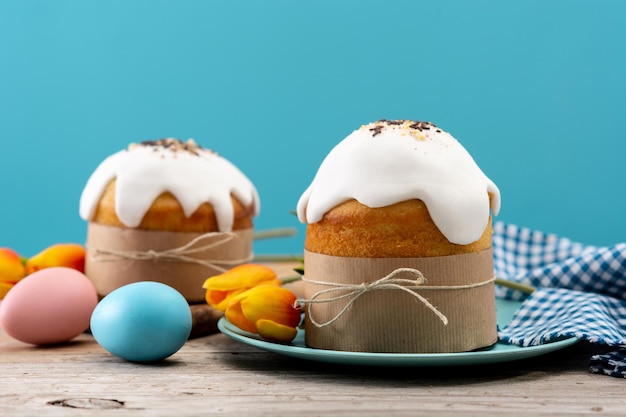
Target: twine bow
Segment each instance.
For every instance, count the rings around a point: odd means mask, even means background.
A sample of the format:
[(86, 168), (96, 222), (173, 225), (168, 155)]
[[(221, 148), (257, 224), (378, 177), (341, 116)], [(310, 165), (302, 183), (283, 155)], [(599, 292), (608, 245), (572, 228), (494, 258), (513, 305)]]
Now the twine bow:
[[(236, 265), (250, 261), (254, 257), (251, 255), (245, 258), (232, 260), (213, 260), (197, 258), (190, 256), (196, 253), (209, 250), (222, 245), (230, 241), (236, 237), (236, 234), (231, 232), (210, 232), (205, 234), (198, 236), (186, 244), (179, 247), (160, 251), (151, 250), (143, 251), (120, 251), (97, 248), (93, 249), (94, 253), (91, 259), (97, 262), (108, 262), (122, 259), (162, 261), (171, 262), (185, 262), (198, 264), (213, 268), (224, 273), (226, 269), (218, 265)], [(198, 243), (215, 237), (219, 238), (197, 247), (193, 247)]]
[[(417, 290), (446, 290), (475, 288), (493, 282), (495, 278), (474, 284), (445, 286), (425, 286), (426, 279), (420, 270), (412, 268), (398, 268), (387, 275), (371, 283), (347, 284), (319, 281), (303, 278), (302, 280), (309, 283), (331, 287), (317, 292), (309, 299), (297, 299), (296, 303), (305, 304), (310, 322), (315, 326), (319, 328), (331, 325), (350, 309), (355, 302), (367, 292), (382, 290), (398, 290), (406, 292), (424, 305), (436, 315), (444, 325), (448, 325), (448, 318), (424, 297), (417, 292)], [(318, 322), (311, 313), (311, 305), (335, 302), (348, 298), (346, 305), (331, 319), (323, 323)], [(345, 293), (328, 298), (318, 299), (325, 294), (332, 294), (339, 292)], [(397, 278), (401, 274), (409, 274), (414, 279)]]

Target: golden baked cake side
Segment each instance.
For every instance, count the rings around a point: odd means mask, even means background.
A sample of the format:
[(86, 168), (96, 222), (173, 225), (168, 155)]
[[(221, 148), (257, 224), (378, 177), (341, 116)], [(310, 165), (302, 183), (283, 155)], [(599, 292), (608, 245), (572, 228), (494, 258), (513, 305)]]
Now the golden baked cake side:
[[(186, 217), (181, 205), (171, 193), (166, 192), (156, 198), (136, 229), (194, 233), (204, 233), (218, 231), (218, 226), (214, 207), (209, 203), (203, 203), (190, 217)], [(128, 228), (120, 220), (116, 214), (115, 207), (115, 180), (112, 180), (106, 187), (99, 201), (92, 221), (96, 223), (123, 228)], [(231, 200), (234, 210), (234, 219), (233, 230), (241, 230), (253, 227), (254, 205), (246, 207), (235, 198), (231, 196)]]
[(443, 256), (477, 252), (491, 248), (492, 242), (491, 217), (481, 237), (476, 241), (467, 245), (460, 245), (449, 242), (432, 220), (427, 208), (421, 200), (410, 200), (379, 208), (371, 208), (360, 203), (353, 199), (339, 205), (328, 211), (321, 221), (307, 225), (304, 247), (307, 251), (334, 256), (372, 258), (419, 257)]

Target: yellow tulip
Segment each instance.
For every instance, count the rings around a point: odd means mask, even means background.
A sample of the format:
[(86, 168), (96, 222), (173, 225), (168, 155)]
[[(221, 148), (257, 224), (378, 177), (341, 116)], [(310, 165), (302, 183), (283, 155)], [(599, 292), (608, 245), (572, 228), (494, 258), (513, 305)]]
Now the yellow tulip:
[(276, 287), (280, 286), (281, 282), (277, 277), (276, 273), (270, 268), (262, 265), (249, 263), (235, 267), (223, 273), (209, 278), (204, 282), (203, 286), (206, 290), (205, 298), (207, 303), (218, 310), (225, 311), (228, 306), (231, 299), (236, 296), (241, 294), (250, 289), (262, 285)]
[(19, 254), (12, 249), (8, 248), (0, 248), (0, 299), (3, 299), (6, 294), (16, 283), (25, 277), (26, 273), (23, 261)]
[(9, 291), (11, 289), (12, 289), (15, 284), (7, 282), (0, 282), (0, 300), (4, 299), (4, 298)]
[(264, 340), (286, 343), (290, 342), (297, 335), (297, 328), (301, 319), (301, 310), (296, 304), (296, 295), (286, 288), (266, 285), (261, 285), (239, 294), (230, 299), (229, 304), (225, 312), (225, 316), (228, 321), (243, 330), (259, 334)]
[(27, 275), (42, 269), (62, 266), (72, 268), (84, 274), (84, 269), (86, 252), (85, 247), (79, 244), (73, 243), (57, 243), (46, 248), (26, 261), (25, 267)]
[(256, 328), (259, 335), (265, 340), (286, 343), (291, 342), (297, 334), (297, 328), (284, 325), (274, 322), (275, 321), (260, 319), (256, 324)]

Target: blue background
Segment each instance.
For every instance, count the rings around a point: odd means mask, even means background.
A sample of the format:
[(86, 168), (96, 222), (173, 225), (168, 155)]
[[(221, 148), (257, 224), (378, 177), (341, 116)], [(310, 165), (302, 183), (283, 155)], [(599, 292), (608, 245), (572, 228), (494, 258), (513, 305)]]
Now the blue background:
[(78, 214), (78, 200), (87, 178), (103, 158), (137, 141), (166, 137), (191, 138), (231, 160), (255, 182), (262, 199), (261, 215), (256, 222), (257, 230), (297, 226), (296, 237), (256, 242), (256, 253), (301, 253), (304, 229), (291, 212), (324, 157), (335, 144), (361, 125), (384, 117), (429, 120), (455, 135), (502, 191), (503, 205), (499, 220), (554, 233), (588, 244), (607, 245), (625, 240), (624, 158), (626, 153), (626, 1), (529, 0), (523, 1), (287, 1), (28, 1), (0, 1), (0, 246), (10, 246), (28, 256), (53, 243), (67, 241), (84, 242), (86, 225)]

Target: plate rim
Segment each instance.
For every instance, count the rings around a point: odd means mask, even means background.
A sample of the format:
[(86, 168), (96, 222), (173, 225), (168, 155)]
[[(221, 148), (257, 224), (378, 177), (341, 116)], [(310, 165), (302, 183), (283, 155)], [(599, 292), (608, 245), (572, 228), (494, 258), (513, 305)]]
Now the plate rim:
[[(265, 351), (300, 359), (329, 363), (349, 365), (380, 366), (411, 366), (415, 367), (480, 365), (513, 361), (525, 359), (542, 355), (568, 347), (581, 341), (576, 337), (569, 337), (559, 340), (526, 347), (506, 343), (498, 341), (489, 349), (464, 352), (436, 353), (395, 353), (340, 351), (266, 341), (254, 334), (238, 329), (223, 316), (218, 322), (218, 329), (224, 334), (234, 340)], [(522, 301), (496, 299), (496, 303), (503, 302), (520, 306)], [(305, 331), (299, 328), (297, 337), (303, 337)], [(498, 324), (502, 327), (506, 323)]]

